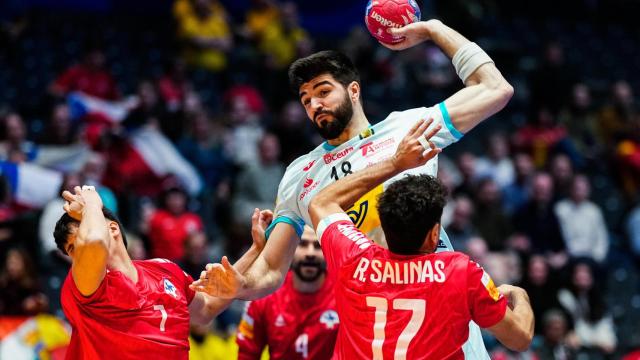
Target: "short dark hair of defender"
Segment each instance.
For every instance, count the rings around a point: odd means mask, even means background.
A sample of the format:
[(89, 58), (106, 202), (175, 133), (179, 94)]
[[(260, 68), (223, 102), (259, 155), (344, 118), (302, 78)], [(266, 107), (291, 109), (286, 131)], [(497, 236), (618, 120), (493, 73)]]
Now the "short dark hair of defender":
[(393, 183), (380, 195), (377, 206), (382, 228), (384, 232), (389, 250), (394, 253), (407, 255), (416, 254), (422, 246), (429, 231), (433, 229), (435, 225), (440, 223), (443, 210), (446, 203), (447, 190), (437, 178), (426, 175), (408, 175)]
[[(65, 249), (65, 245), (67, 244), (68, 238), (72, 230), (72, 226), (79, 227), (80, 222), (65, 213), (61, 217), (57, 222), (54, 231), (54, 238), (58, 249), (62, 251), (66, 255), (68, 255)], [(107, 208), (103, 207), (102, 212), (105, 218), (111, 221), (114, 221), (118, 224), (124, 245), (127, 247), (127, 241), (123, 226), (117, 217)]]
[(290, 87), (297, 96), (301, 85), (320, 75), (329, 74), (337, 81), (346, 87), (352, 82), (360, 82), (360, 75), (352, 62), (346, 55), (336, 51), (330, 50), (318, 52), (306, 57), (298, 59), (290, 65), (288, 73)]

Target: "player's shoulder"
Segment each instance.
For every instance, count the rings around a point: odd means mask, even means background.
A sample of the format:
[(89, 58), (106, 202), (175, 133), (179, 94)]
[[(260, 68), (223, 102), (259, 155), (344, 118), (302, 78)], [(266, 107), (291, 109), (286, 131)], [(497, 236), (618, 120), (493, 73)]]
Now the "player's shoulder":
[(380, 124), (384, 124), (391, 120), (412, 119), (417, 120), (421, 117), (428, 113), (430, 111), (435, 107), (417, 107), (403, 110), (394, 111), (389, 114)]
[(435, 258), (442, 260), (450, 264), (466, 265), (471, 261), (470, 257), (466, 254), (456, 251), (443, 251), (432, 254)]
[(301, 176), (301, 174), (310, 169), (321, 155), (323, 151), (322, 148), (322, 144), (313, 150), (306, 154), (300, 156), (291, 162), (287, 167), (282, 181), (289, 179), (294, 178)]
[(133, 261), (134, 266), (144, 268), (150, 270), (164, 272), (174, 274), (181, 274), (185, 272), (175, 263), (167, 259), (163, 258), (151, 258), (153, 259), (139, 260)]

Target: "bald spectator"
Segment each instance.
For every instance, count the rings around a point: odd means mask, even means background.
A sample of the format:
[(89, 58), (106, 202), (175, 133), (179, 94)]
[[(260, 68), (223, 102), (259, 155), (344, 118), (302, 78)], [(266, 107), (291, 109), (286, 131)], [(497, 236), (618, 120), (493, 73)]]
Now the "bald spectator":
[(476, 164), (476, 172), (480, 178), (488, 177), (495, 181), (501, 189), (506, 187), (513, 183), (515, 179), (515, 171), (513, 162), (509, 156), (509, 146), (507, 137), (502, 133), (494, 133), (488, 138), (487, 145), (487, 156), (483, 156), (477, 159)]
[(583, 175), (578, 175), (573, 178), (570, 197), (559, 202), (555, 206), (554, 210), (560, 222), (560, 226), (566, 246), (568, 254), (573, 257), (587, 257), (601, 263), (605, 260), (609, 247), (609, 239), (606, 224), (601, 209), (594, 203), (589, 200), (591, 190), (589, 181), (587, 177)]

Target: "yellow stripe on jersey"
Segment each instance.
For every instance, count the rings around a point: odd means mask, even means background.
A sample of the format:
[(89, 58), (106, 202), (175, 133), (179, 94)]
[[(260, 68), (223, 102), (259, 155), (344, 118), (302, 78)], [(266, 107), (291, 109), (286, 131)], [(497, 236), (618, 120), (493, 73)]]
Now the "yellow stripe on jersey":
[(483, 274), (481, 280), (482, 284), (484, 285), (492, 299), (495, 301), (498, 301), (500, 297), (500, 294), (493, 281), (491, 277), (483, 270)]

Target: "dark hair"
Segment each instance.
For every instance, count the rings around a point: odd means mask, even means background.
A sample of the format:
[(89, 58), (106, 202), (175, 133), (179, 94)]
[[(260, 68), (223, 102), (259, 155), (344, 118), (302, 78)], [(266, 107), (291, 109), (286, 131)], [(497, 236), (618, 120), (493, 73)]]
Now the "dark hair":
[(301, 85), (322, 74), (329, 74), (337, 81), (345, 87), (355, 81), (360, 83), (360, 75), (351, 60), (345, 55), (339, 52), (331, 50), (321, 51), (297, 60), (290, 65), (288, 72), (290, 87), (297, 96)]
[(426, 175), (408, 175), (400, 180), (393, 183), (379, 196), (378, 209), (382, 227), (390, 251), (399, 254), (415, 254), (421, 248), (428, 233), (440, 220), (446, 201), (447, 190), (437, 178)]
[[(67, 244), (68, 238), (70, 234), (73, 226), (78, 226), (80, 222), (72, 217), (65, 213), (61, 217), (57, 222), (54, 231), (54, 238), (58, 249), (60, 249), (64, 254), (68, 255), (65, 249), (65, 245)], [(118, 224), (124, 245), (127, 247), (127, 242), (126, 237), (123, 226), (117, 217), (107, 208), (103, 207), (102, 212), (105, 218), (111, 221), (114, 221)]]

